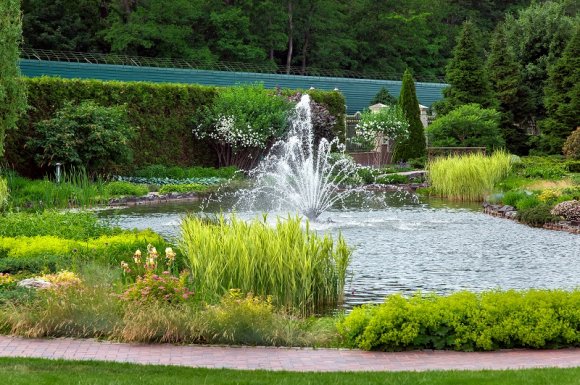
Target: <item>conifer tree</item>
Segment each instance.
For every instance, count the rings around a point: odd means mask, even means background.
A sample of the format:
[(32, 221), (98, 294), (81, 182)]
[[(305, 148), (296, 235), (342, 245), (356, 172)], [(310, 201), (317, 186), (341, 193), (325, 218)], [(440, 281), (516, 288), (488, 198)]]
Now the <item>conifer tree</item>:
[(487, 61), (487, 72), (493, 94), (497, 102), (498, 109), (501, 114), (500, 126), (509, 151), (519, 155), (523, 155), (527, 153), (527, 135), (525, 129), (521, 123), (525, 117), (523, 105), (526, 103), (525, 92), (522, 86), (522, 81), (520, 73), (520, 68), (516, 60), (514, 52), (508, 45), (503, 24), (499, 25), (492, 38), (491, 45), (491, 51)]
[(388, 90), (384, 87), (382, 87), (375, 96), (371, 104), (375, 104), (380, 103), (387, 105), (393, 105), (397, 104), (397, 99), (390, 94)]
[(409, 134), (407, 138), (401, 142), (396, 144), (394, 159), (396, 161), (406, 161), (410, 159), (417, 158), (424, 156), (426, 152), (426, 140), (423, 126), (420, 117), (419, 103), (417, 98), (414, 79), (408, 67), (403, 76), (402, 84), (399, 99), (399, 105), (402, 109), (405, 116), (409, 124)]
[(493, 107), (493, 100), (488, 81), (484, 70), (482, 57), (480, 48), (478, 44), (477, 31), (474, 25), (470, 21), (466, 21), (463, 25), (455, 47), (453, 51), (453, 56), (446, 69), (446, 82), (450, 85), (443, 91), (445, 99), (437, 105), (436, 109), (438, 114), (445, 114), (459, 106), (472, 103), (476, 103), (485, 108)]
[(18, 65), (19, 55), (19, 48), (22, 38), (22, 29), (20, 7), (20, 0), (1, 0), (0, 3), (0, 157), (4, 152), (4, 142), (6, 131), (15, 128), (17, 120), (20, 115), (26, 108), (26, 98), (25, 87), (20, 78), (20, 73)]
[(548, 81), (544, 91), (545, 95), (544, 102), (548, 117), (540, 123), (541, 133), (539, 143), (540, 149), (552, 153), (559, 153), (566, 139), (580, 124), (580, 25), (577, 24), (572, 37), (567, 44), (560, 59), (550, 68)]

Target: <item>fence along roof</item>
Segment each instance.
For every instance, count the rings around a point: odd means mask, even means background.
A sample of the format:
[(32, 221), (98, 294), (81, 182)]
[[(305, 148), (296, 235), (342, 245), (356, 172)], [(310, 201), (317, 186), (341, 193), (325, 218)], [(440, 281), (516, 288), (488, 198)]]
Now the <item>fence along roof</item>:
[[(182, 60), (77, 53), (40, 50), (24, 50), (20, 62), (22, 73), (27, 77), (52, 76), (71, 78), (128, 81), (141, 81), (198, 84), (220, 86), (229, 86), (242, 83), (263, 83), (266, 88), (273, 88), (308, 89), (312, 87), (323, 90), (339, 89), (346, 98), (347, 112), (351, 114), (364, 109), (370, 105), (372, 100), (381, 87), (385, 87), (394, 96), (398, 96), (402, 82), (394, 80), (355, 78), (353, 72), (345, 71), (341, 72), (352, 77), (324, 76), (312, 76), (312, 69), (308, 75), (288, 74), (261, 72), (263, 67), (237, 63), (214, 63), (186, 61)], [(442, 91), (446, 84), (440, 83), (416, 82), (418, 102), (427, 106), (442, 98)], [(214, 69), (206, 69), (211, 64)], [(331, 70), (324, 74), (332, 74)]]

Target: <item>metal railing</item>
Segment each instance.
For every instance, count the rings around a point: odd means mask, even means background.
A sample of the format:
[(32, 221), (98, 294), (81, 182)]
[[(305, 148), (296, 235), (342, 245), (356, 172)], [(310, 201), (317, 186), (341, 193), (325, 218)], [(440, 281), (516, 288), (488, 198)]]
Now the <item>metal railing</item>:
[[(348, 70), (312, 68), (303, 68), (299, 66), (292, 66), (288, 67), (274, 64), (255, 64), (239, 62), (231, 62), (191, 59), (145, 57), (114, 54), (91, 53), (67, 51), (57, 51), (28, 48), (23, 48), (21, 52), (21, 59), (84, 63), (97, 64), (109, 64), (150, 67), (208, 70), (235, 72), (242, 72), (297, 75), (301, 76), (334, 77), (360, 79), (391, 80), (398, 80), (402, 79), (402, 73), (370, 72), (360, 72)], [(444, 83), (443, 78), (433, 76), (431, 77), (417, 77), (417, 81)]]

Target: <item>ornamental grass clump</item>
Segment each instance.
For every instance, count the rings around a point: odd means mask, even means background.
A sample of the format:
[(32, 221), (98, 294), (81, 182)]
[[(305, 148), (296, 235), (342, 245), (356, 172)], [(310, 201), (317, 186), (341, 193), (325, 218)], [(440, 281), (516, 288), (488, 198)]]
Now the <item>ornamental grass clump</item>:
[(352, 253), (341, 235), (335, 241), (328, 235), (321, 236), (312, 231), (307, 221), (303, 230), (300, 217), (278, 218), (273, 226), (257, 218), (247, 222), (233, 216), (227, 220), (222, 214), (213, 222), (194, 216), (189, 216), (184, 219), (181, 226), (181, 241), (180, 248), (189, 259), (196, 296), (213, 304), (230, 289), (236, 289), (259, 296), (271, 296), (274, 305), (296, 311), (303, 315), (319, 313), (342, 302), (346, 271)]
[(486, 195), (490, 194), (496, 184), (508, 175), (511, 169), (510, 155), (504, 152), (498, 151), (490, 156), (486, 156), (481, 153), (437, 158), (429, 162), (427, 167), (428, 171), (428, 177), (434, 194), (453, 200), (460, 201), (482, 201)]

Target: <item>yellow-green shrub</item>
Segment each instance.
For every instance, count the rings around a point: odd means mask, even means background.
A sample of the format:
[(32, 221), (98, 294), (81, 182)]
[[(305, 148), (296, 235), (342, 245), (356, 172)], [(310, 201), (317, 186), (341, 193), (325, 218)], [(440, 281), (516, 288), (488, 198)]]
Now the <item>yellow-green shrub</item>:
[(504, 152), (498, 151), (490, 156), (486, 156), (480, 153), (456, 156), (441, 157), (430, 161), (427, 166), (428, 172), (428, 178), (431, 185), (432, 192), (436, 195), (459, 201), (482, 201), (487, 194), (491, 193), (495, 185), (509, 174), (511, 167), (511, 159), (510, 155)]
[(557, 290), (499, 291), (490, 291), (479, 294), (460, 292), (448, 296), (426, 295), (417, 294), (408, 299), (398, 295), (388, 296), (382, 305), (369, 305), (354, 309), (345, 319), (339, 322), (338, 329), (341, 334), (351, 346), (367, 350), (437, 349), (474, 350), (490, 350), (502, 348), (544, 348), (580, 345), (580, 289), (571, 291)]
[(1, 178), (0, 179), (0, 210), (2, 210), (7, 203), (9, 194), (8, 189), (7, 181), (5, 179)]
[(145, 248), (147, 244), (154, 243), (164, 248), (166, 243), (161, 236), (149, 230), (137, 232), (126, 232), (116, 235), (105, 235), (97, 238), (84, 241), (65, 239), (54, 236), (14, 237), (0, 237), (0, 272), (7, 272), (14, 273), (22, 270), (32, 272), (38, 272), (44, 270), (54, 271), (68, 268), (76, 261), (85, 261), (90, 260), (117, 265), (123, 259), (134, 254), (134, 249)]

